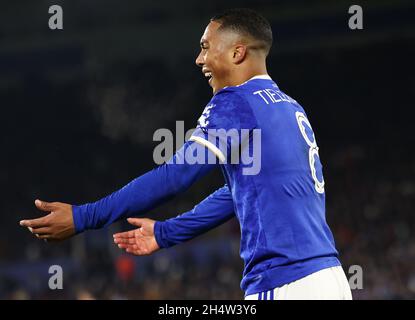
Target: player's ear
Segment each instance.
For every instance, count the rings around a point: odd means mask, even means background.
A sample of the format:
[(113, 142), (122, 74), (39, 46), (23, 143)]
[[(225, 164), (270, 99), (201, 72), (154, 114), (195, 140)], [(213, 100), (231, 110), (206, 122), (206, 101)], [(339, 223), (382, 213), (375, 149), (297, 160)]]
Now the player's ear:
[(240, 64), (245, 59), (247, 52), (247, 48), (245, 45), (239, 44), (233, 48), (233, 50), (232, 55), (233, 53), (232, 59), (235, 64)]

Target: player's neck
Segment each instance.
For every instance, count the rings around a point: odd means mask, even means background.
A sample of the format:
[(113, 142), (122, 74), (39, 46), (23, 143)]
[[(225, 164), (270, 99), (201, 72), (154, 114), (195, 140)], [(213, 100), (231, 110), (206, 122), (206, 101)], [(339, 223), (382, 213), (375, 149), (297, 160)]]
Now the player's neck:
[(239, 85), (246, 82), (247, 81), (256, 76), (267, 75), (268, 75), (267, 69), (265, 63), (265, 62), (262, 64), (256, 64), (252, 66), (247, 67), (238, 71), (234, 78), (234, 85)]

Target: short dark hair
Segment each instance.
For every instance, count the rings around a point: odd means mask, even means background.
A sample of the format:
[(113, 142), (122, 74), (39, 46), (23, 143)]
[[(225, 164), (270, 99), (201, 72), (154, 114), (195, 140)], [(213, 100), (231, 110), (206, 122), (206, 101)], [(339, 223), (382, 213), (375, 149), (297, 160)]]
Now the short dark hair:
[(228, 10), (211, 18), (210, 21), (215, 21), (221, 23), (219, 30), (231, 30), (243, 35), (248, 36), (260, 42), (260, 49), (262, 49), (268, 53), (272, 45), (273, 39), (272, 30), (268, 20), (255, 11), (247, 8), (237, 8)]

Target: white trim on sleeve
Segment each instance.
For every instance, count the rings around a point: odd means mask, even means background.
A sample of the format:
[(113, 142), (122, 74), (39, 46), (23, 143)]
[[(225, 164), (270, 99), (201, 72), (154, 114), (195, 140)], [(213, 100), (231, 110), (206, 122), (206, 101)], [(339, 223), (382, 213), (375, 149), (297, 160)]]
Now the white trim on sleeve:
[(189, 140), (189, 141), (193, 141), (198, 143), (206, 147), (215, 154), (216, 157), (223, 163), (224, 163), (226, 159), (221, 150), (214, 145), (214, 144), (207, 140), (198, 136), (191, 136)]

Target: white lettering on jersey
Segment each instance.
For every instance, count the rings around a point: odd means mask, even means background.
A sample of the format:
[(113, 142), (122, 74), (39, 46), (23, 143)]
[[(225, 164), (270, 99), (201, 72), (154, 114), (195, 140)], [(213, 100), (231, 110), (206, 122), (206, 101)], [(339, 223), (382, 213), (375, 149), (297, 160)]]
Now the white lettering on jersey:
[(269, 89), (260, 90), (253, 92), (253, 95), (259, 95), (266, 104), (283, 102), (298, 103), (293, 99), (287, 95), (278, 90), (267, 88)]

